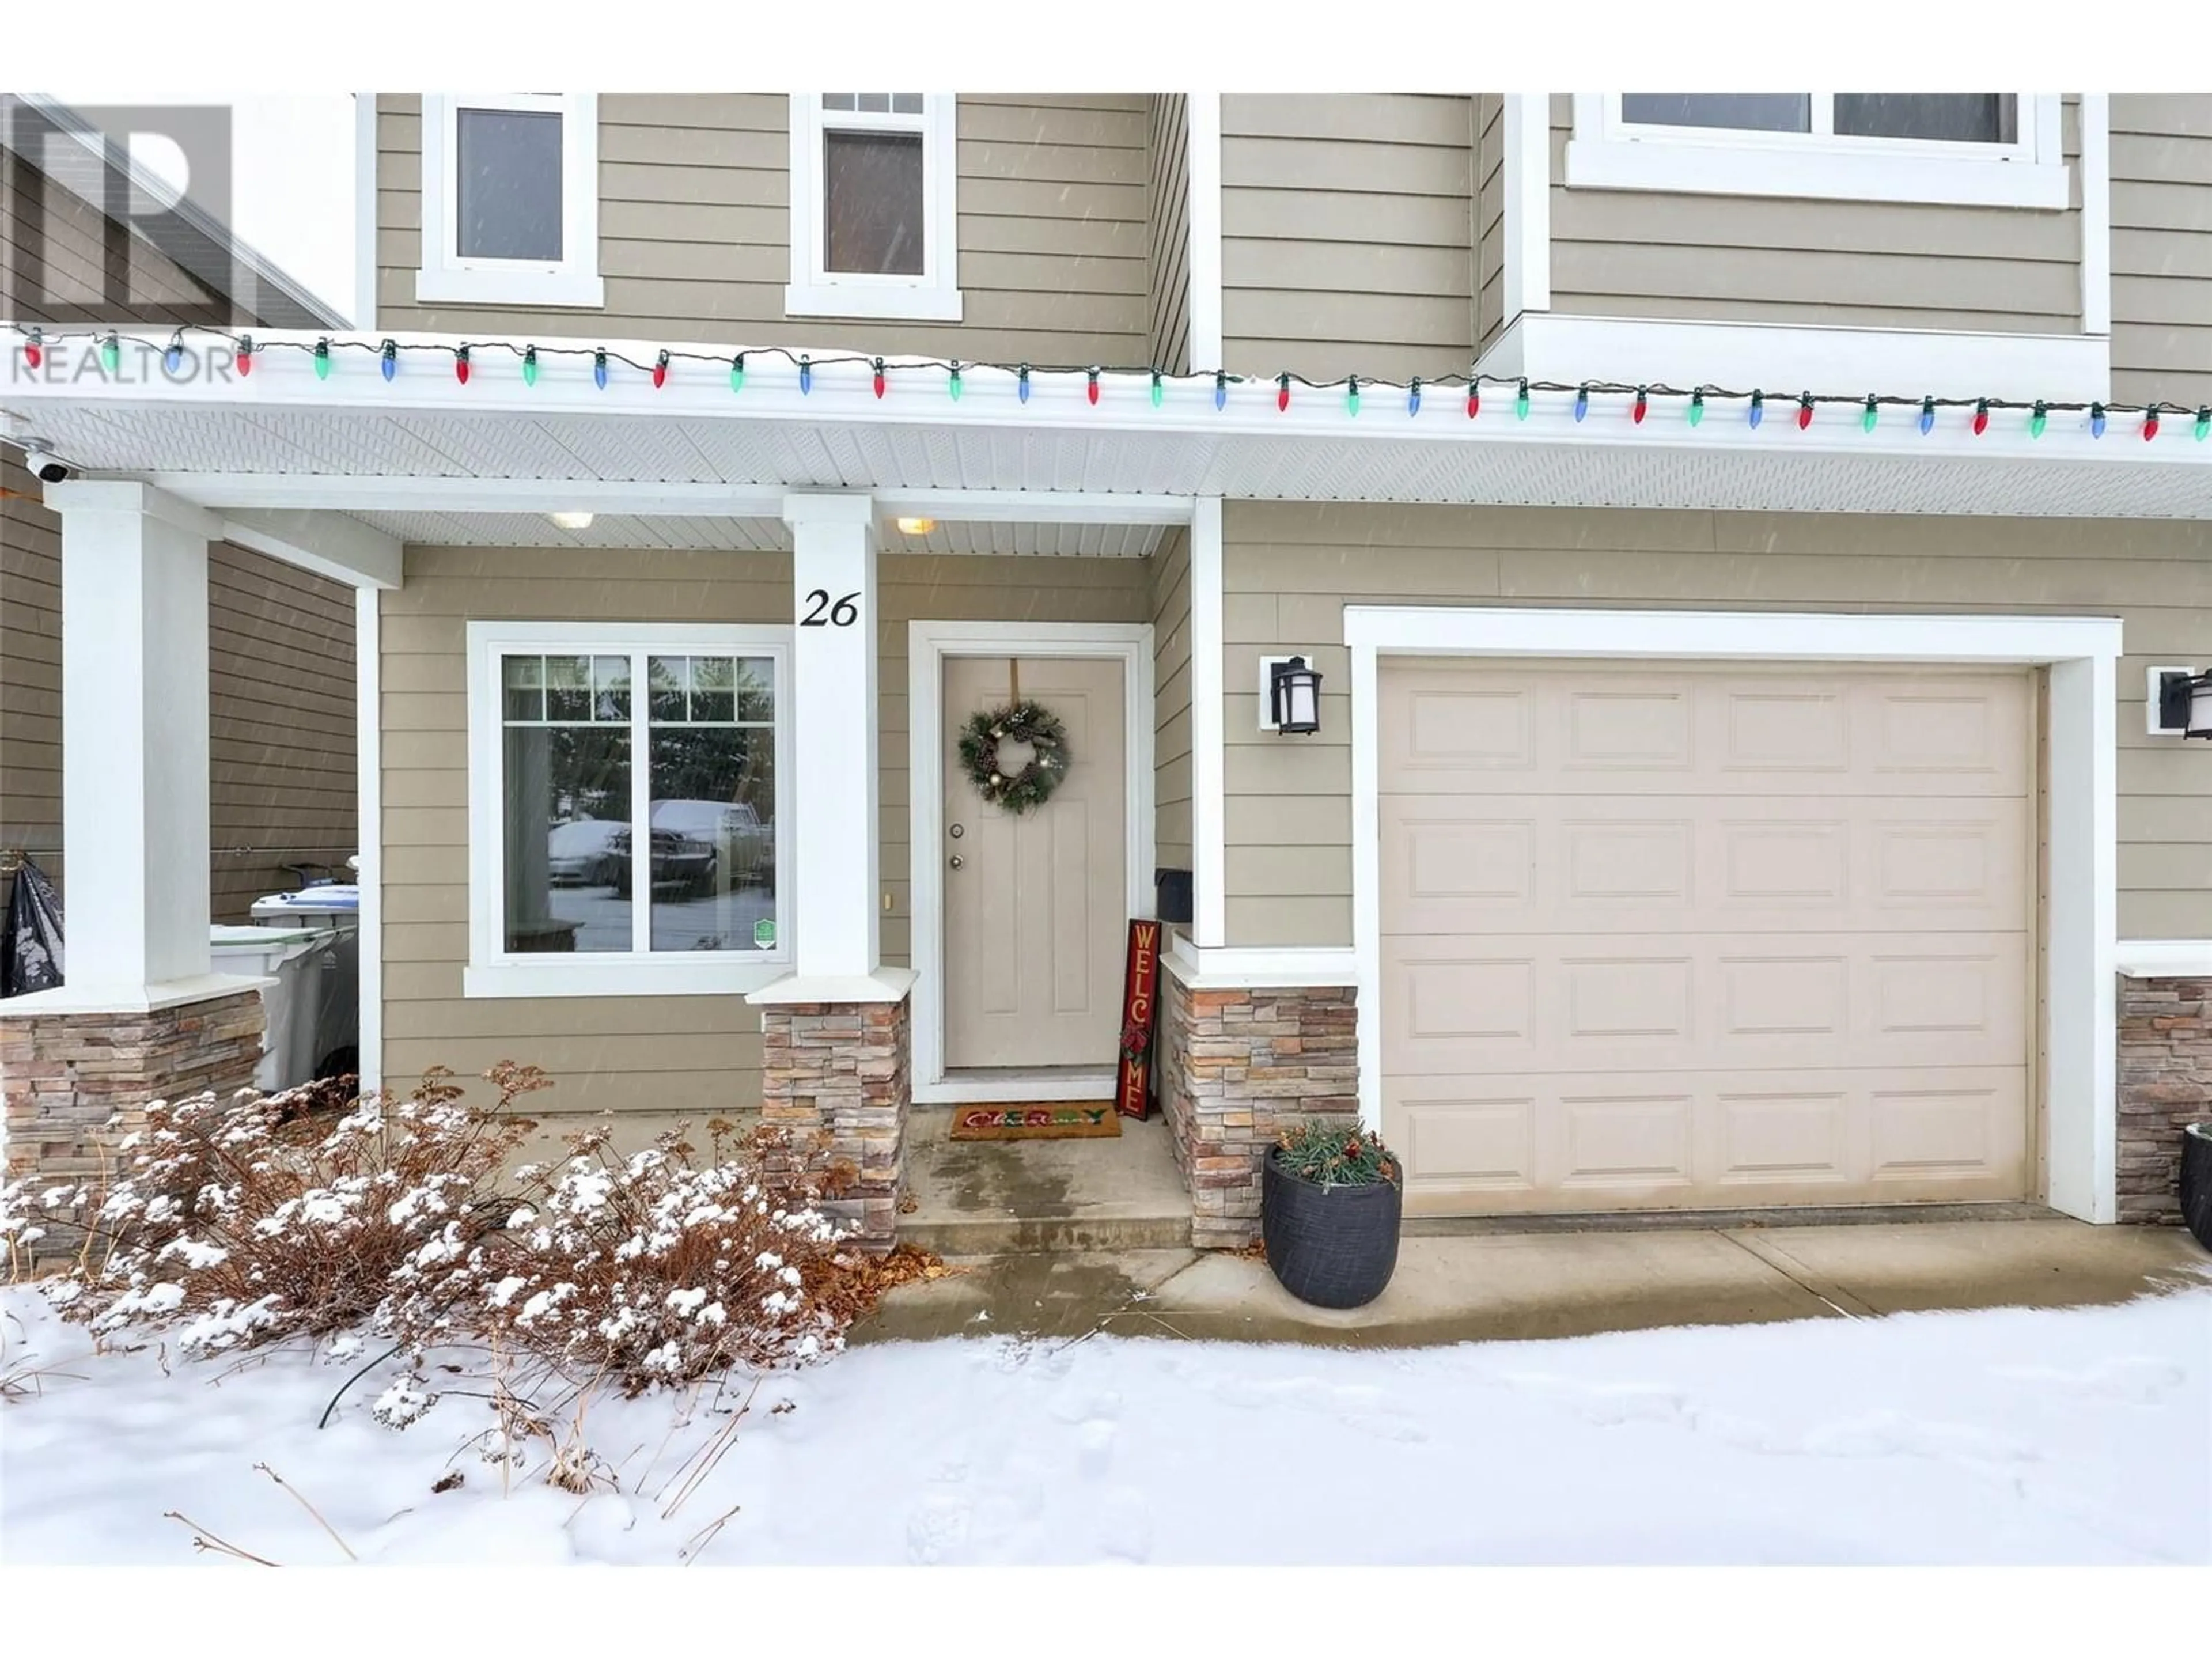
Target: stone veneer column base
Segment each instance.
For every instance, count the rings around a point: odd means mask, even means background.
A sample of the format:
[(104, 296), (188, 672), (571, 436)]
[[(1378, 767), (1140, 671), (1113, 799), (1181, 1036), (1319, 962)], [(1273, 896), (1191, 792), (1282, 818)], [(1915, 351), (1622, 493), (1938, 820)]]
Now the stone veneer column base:
[[(0, 1097), (4, 1097), (7, 1178), (60, 1184), (101, 1181), (114, 1171), (117, 1140), (145, 1122), (144, 1107), (154, 1099), (177, 1100), (211, 1091), (220, 1097), (250, 1085), (263, 1049), (264, 1015), (258, 989), (249, 989), (143, 1012), (15, 1013), (0, 1016)], [(72, 1248), (52, 1228), (40, 1254)]]
[(823, 1206), (831, 1215), (859, 1230), (859, 1241), (872, 1251), (886, 1251), (896, 1243), (903, 1172), (903, 1138), (911, 1101), (910, 998), (892, 1002), (771, 1004), (763, 1006), (763, 1121), (799, 1131), (827, 1131), (833, 1157), (851, 1162), (859, 1179), (848, 1196)]
[(2179, 1223), (2179, 1175), (2182, 1126), (2212, 1116), (2212, 978), (2139, 978), (2123, 975), (2118, 978), (2118, 1218), (2121, 1222)]
[(1358, 1109), (1355, 991), (1349, 987), (1193, 989), (1170, 969), (1162, 978), (1159, 1088), (1177, 1162), (1193, 1193), (1193, 1244), (1200, 1249), (1240, 1249), (1259, 1239), (1262, 1160), (1283, 1127), (1314, 1115), (1335, 1115), (1356, 1121)]

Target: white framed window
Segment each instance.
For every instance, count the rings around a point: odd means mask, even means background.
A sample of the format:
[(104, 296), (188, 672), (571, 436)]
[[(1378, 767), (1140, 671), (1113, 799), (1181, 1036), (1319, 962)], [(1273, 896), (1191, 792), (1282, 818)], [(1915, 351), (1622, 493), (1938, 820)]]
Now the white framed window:
[(790, 113), (791, 277), (784, 301), (787, 315), (959, 321), (963, 309), (957, 274), (957, 198), (956, 100), (953, 94), (915, 93), (793, 93)]
[(788, 973), (793, 957), (789, 628), (773, 626), (476, 622), (467, 624), (471, 954), (463, 984), (468, 997), (739, 994)]
[(2070, 198), (2061, 137), (2061, 97), (2045, 94), (1575, 94), (1573, 135), (1566, 150), (1565, 182), (1569, 186), (1679, 192), (2065, 209)]
[(598, 115), (596, 94), (425, 94), (422, 100), (422, 253), (416, 286), (417, 302), (578, 307), (603, 307), (605, 290), (599, 270)]

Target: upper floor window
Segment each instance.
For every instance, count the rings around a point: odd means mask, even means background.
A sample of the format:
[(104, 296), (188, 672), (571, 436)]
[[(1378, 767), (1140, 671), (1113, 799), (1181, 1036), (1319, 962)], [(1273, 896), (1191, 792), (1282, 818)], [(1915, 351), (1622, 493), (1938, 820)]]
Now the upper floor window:
[(878, 93), (793, 94), (792, 97), (790, 164), (792, 273), (785, 305), (789, 315), (960, 320), (963, 305), (957, 281), (955, 100), (951, 94)]
[(418, 302), (566, 307), (602, 307), (605, 288), (598, 270), (598, 122), (595, 94), (496, 94), (423, 96), (422, 102), (422, 255), (415, 295)]
[(1571, 187), (2063, 209), (2070, 198), (2061, 138), (2061, 101), (2054, 94), (1576, 94), (1573, 137), (1567, 149), (1565, 182)]

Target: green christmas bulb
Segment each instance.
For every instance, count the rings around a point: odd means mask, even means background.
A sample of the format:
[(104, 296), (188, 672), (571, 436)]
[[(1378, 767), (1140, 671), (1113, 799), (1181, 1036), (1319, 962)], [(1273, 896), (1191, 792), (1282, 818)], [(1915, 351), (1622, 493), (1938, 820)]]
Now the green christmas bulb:
[(103, 370), (111, 374), (118, 371), (119, 365), (119, 343), (116, 334), (111, 331), (100, 346), (100, 356)]
[(533, 344), (526, 348), (523, 358), (521, 374), (526, 386), (534, 386), (538, 380), (538, 368), (536, 349)]
[(1700, 388), (1694, 391), (1686, 413), (1687, 424), (1694, 428), (1701, 423), (1705, 413), (1705, 392)]
[(1349, 414), (1356, 417), (1360, 410), (1360, 397), (1357, 376), (1350, 376), (1347, 382), (1346, 407)]
[(1157, 409), (1162, 406), (1164, 396), (1161, 372), (1154, 368), (1151, 376), (1150, 395), (1152, 405)]
[(2196, 441), (2201, 442), (2205, 441), (2209, 434), (2212, 434), (2212, 405), (2200, 406), (2195, 416), (2193, 434)]
[(1518, 382), (1515, 407), (1516, 419), (1525, 420), (1528, 416), (1530, 406), (1528, 383), (1525, 378)]
[(327, 380), (331, 371), (330, 345), (327, 338), (319, 339), (314, 349), (314, 371), (319, 380)]
[(730, 374), (730, 386), (733, 393), (742, 392), (744, 378), (744, 355), (740, 353), (733, 356)]
[(1870, 433), (1875, 430), (1878, 418), (1877, 398), (1870, 395), (1866, 398), (1862, 420), (1863, 431)]
[(2038, 400), (2034, 405), (2029, 423), (2031, 437), (2039, 439), (2046, 429), (2048, 416), (2046, 404), (2042, 400)]
[(962, 371), (956, 362), (950, 367), (947, 389), (949, 397), (954, 401), (959, 401), (963, 396), (963, 386)]

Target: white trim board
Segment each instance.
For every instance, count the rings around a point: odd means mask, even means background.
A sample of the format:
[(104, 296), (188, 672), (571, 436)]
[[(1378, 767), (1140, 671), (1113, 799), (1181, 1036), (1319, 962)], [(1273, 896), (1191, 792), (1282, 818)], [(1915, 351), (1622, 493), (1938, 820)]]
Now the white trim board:
[(1187, 208), (1188, 361), (1192, 373), (1206, 373), (1228, 367), (1224, 361), (1222, 137), (1221, 93), (1187, 93)]
[(1550, 142), (1548, 93), (1506, 94), (1501, 117), (1503, 214), (1502, 321), (1508, 325), (1524, 312), (1547, 312), (1551, 307)]
[(2082, 333), (2109, 336), (2112, 327), (2112, 286), (2109, 108), (2109, 94), (2084, 93), (2080, 101), (2081, 283)]
[(356, 589), (354, 646), (356, 657), (356, 882), (359, 898), (358, 940), (358, 1068), (361, 1090), (365, 1092), (382, 1087), (383, 990), (382, 738), (381, 726), (380, 590), (367, 586)]
[(983, 1093), (945, 1066), (943, 868), (939, 860), (945, 796), (942, 681), (945, 660), (953, 657), (1091, 658), (1119, 660), (1123, 669), (1127, 830), (1125, 849), (1128, 915), (1151, 914), (1155, 855), (1152, 626), (1149, 623), (1060, 623), (915, 620), (908, 623), (909, 810), (911, 961), (915, 972), (912, 1014), (912, 1100), (921, 1104), (1009, 1097)]
[(377, 287), (379, 266), (377, 209), (378, 122), (375, 92), (356, 92), (355, 97), (356, 295), (349, 313), (354, 328), (366, 332), (375, 330), (377, 319)]
[(1991, 616), (1906, 616), (1385, 606), (1347, 605), (1344, 629), (1352, 659), (1353, 894), (1361, 1115), (1370, 1127), (1381, 1126), (1382, 1076), (1378, 673), (1382, 657), (1443, 655), (1529, 659), (1891, 662), (2049, 667), (2049, 908), (2043, 951), (2048, 989), (2043, 1034), (2047, 1203), (2065, 1213), (2097, 1223), (2117, 1219), (2116, 1011), (2117, 826), (2115, 677), (2123, 631), (2118, 619)]
[(1224, 607), (1222, 583), (1223, 503), (1218, 496), (1200, 499), (1190, 537), (1189, 563), (1194, 921), (1197, 945), (1212, 949), (1226, 944), (1225, 848), (1225, 739)]
[[(1510, 322), (1479, 364), (1483, 374), (1571, 385), (1583, 381), (1765, 390), (1772, 415), (1784, 418), (1802, 390), (1829, 396), (1850, 386), (1892, 395), (1917, 387), (1940, 397), (1949, 388), (1972, 387), (1975, 394), (2008, 399), (2109, 400), (2111, 387), (2110, 340), (2106, 333), (2020, 334), (1570, 315), (1526, 312)], [(1881, 423), (1917, 439), (1911, 410), (1886, 410)], [(1848, 420), (1858, 436), (1850, 412), (1827, 410), (1824, 420)]]
[(2212, 978), (2212, 939), (2120, 940), (2116, 951), (2115, 970), (2122, 975), (2140, 978)]
[(1163, 965), (1190, 989), (1355, 986), (1359, 981), (1357, 953), (1349, 947), (1228, 947), (1204, 950), (1177, 934), (1163, 957)]

